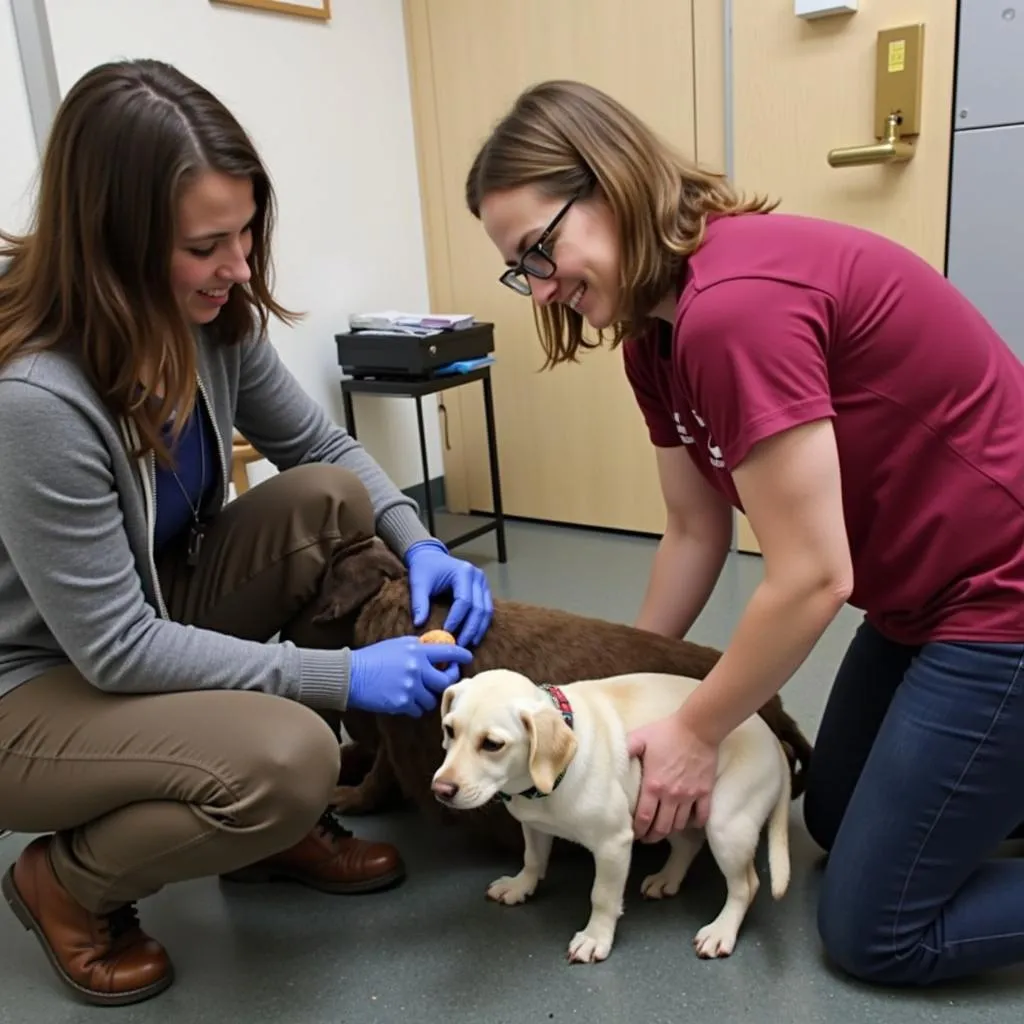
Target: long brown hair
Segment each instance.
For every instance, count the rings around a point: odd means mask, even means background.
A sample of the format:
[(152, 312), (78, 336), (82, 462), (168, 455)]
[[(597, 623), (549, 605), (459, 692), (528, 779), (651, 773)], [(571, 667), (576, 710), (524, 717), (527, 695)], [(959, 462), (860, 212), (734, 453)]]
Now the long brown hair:
[[(620, 311), (612, 329), (611, 348), (648, 328), (650, 311), (677, 285), (684, 260), (703, 242), (709, 214), (767, 213), (778, 204), (761, 197), (743, 198), (721, 174), (703, 169), (678, 154), (645, 123), (608, 94), (581, 82), (557, 80), (540, 83), (523, 91), (480, 148), (466, 177), (465, 198), (470, 211), (479, 219), (481, 200), (491, 192), (531, 185), (552, 198), (565, 200), (581, 189), (585, 197), (596, 192), (608, 203), (617, 231), (620, 250)], [(583, 338), (583, 316), (559, 304), (536, 309), (540, 338), (550, 366), (577, 359), (580, 348), (598, 348), (603, 342), (603, 331), (595, 342)]]
[[(245, 287), (232, 287), (229, 299), (207, 331), (219, 343), (230, 345), (265, 333), (271, 313), (287, 323), (299, 318), (277, 303), (272, 294), (270, 245), (275, 207), (272, 185), (251, 140), (230, 112), (211, 93), (173, 67), (152, 59), (107, 63), (87, 72), (69, 91), (56, 114), (42, 162), (38, 196), (29, 232), (21, 237), (0, 231), (0, 266), (9, 257), (6, 273), (0, 271), (0, 367), (26, 350), (62, 346), (75, 352), (108, 409), (133, 421), (141, 438), (141, 453), (152, 450), (164, 464), (170, 459), (160, 428), (176, 411), (175, 431), (181, 430), (196, 399), (196, 350), (193, 327), (173, 295), (170, 271), (179, 197), (190, 182), (206, 169), (252, 180), (257, 213), (252, 224), (251, 279)], [(154, 394), (154, 380), (164, 384), (162, 397)]]

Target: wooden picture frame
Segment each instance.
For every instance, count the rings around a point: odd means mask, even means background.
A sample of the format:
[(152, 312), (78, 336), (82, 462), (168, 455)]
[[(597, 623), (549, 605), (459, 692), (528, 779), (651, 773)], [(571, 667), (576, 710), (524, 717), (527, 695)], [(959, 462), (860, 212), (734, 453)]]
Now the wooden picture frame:
[(331, 16), (331, 0), (210, 0), (211, 3), (283, 14), (288, 14), (327, 22)]

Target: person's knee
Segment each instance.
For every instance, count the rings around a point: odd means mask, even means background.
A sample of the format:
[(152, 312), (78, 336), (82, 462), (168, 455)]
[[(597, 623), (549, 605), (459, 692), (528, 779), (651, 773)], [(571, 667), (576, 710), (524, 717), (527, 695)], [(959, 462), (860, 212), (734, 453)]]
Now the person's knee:
[(817, 928), (826, 957), (837, 968), (850, 977), (865, 983), (886, 986), (920, 986), (930, 983), (936, 958), (924, 935), (911, 935), (894, 929), (891, 917), (879, 907), (872, 907), (861, 887), (841, 880), (830, 879), (827, 868), (818, 907)]
[(854, 894), (836, 894), (826, 879), (823, 885), (818, 907), (817, 924), (819, 936), (827, 959), (843, 972), (858, 980), (869, 981), (875, 967), (871, 938), (862, 924), (862, 916), (850, 907), (847, 902)]
[(311, 518), (310, 530), (318, 528), (321, 523), (338, 524), (345, 539), (356, 537), (372, 537), (375, 531), (375, 518), (371, 498), (365, 485), (355, 473), (343, 467), (325, 463), (314, 463), (299, 466), (286, 470), (290, 500)]
[(245, 785), (247, 810), (244, 825), (272, 831), (286, 843), (300, 838), (313, 827), (330, 803), (340, 770), (340, 741), (322, 717), (304, 706), (281, 699), (259, 723), (240, 722), (238, 728), (247, 734), (248, 744)]

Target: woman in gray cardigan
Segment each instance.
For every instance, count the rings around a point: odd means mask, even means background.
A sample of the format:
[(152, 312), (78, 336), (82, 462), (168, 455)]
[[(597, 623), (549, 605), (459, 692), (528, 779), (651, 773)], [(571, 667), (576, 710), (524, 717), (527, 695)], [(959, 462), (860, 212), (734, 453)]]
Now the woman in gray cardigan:
[[(269, 317), (293, 321), (268, 288), (274, 193), (245, 130), (211, 94), (166, 64), (140, 60), (96, 67), (71, 88), (57, 115), (43, 163), (36, 222), (27, 238), (3, 237), (0, 283), (0, 827), (46, 834), (29, 845), (3, 880), (3, 893), (23, 924), (34, 931), (63, 982), (89, 1003), (125, 1004), (163, 992), (174, 976), (168, 955), (140, 929), (134, 903), (170, 882), (217, 874), (247, 880), (286, 878), (330, 892), (366, 891), (400, 881), (404, 865), (392, 845), (357, 840), (326, 809), (339, 772), (339, 739), (326, 721), (345, 708), (418, 716), (435, 705), (489, 625), (492, 601), (481, 570), (452, 557), (421, 525), (416, 508), (357, 442), (301, 390), (265, 336)], [(431, 595), (454, 592), (447, 628), (458, 632), (458, 644), (432, 646), (405, 636), (354, 651), (303, 647), (304, 616), (334, 558), (379, 536), (408, 565), (415, 621), (423, 622)], [(236, 427), (282, 472), (227, 503), (231, 437)]]

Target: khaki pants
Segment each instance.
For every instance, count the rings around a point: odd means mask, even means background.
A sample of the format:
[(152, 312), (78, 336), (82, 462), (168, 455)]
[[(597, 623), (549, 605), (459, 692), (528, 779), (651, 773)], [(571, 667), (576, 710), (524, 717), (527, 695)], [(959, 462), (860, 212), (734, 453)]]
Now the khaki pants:
[[(287, 699), (250, 691), (200, 691), (153, 695), (107, 695), (67, 666), (32, 679), (0, 699), (0, 824), (18, 832), (55, 832), (52, 859), (56, 876), (82, 906), (98, 914), (154, 893), (166, 883), (229, 872), (298, 843), (328, 806), (339, 773), (339, 738), (318, 713)], [(188, 569), (178, 548), (164, 555), (158, 567), (171, 616), (179, 622), (263, 642), (282, 630), (301, 646), (302, 612), (317, 593), (326, 566), (340, 549), (373, 536), (373, 517), (367, 494), (355, 475), (332, 465), (301, 466), (273, 477), (232, 501), (207, 530), (198, 566)]]

